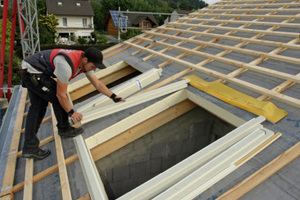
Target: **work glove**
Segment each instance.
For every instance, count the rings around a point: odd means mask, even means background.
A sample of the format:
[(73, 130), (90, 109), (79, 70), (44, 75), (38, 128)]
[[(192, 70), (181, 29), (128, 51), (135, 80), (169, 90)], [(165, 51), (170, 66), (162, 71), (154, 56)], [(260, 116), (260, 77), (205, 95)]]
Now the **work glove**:
[(121, 97), (117, 97), (117, 95), (113, 93), (110, 97), (115, 103), (122, 101), (124, 101)]

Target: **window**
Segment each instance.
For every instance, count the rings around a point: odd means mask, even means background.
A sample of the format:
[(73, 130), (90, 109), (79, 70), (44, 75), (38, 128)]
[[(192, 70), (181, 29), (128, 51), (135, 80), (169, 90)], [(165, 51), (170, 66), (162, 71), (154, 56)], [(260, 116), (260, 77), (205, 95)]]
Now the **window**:
[(145, 20), (143, 20), (143, 21), (142, 27), (148, 27), (149, 23), (149, 21)]
[(84, 18), (82, 19), (83, 27), (87, 27), (87, 18)]
[(62, 6), (62, 2), (58, 2), (58, 5), (61, 6)]
[(63, 18), (63, 26), (67, 26), (67, 18)]
[(79, 7), (81, 6), (81, 3), (76, 3), (76, 6)]

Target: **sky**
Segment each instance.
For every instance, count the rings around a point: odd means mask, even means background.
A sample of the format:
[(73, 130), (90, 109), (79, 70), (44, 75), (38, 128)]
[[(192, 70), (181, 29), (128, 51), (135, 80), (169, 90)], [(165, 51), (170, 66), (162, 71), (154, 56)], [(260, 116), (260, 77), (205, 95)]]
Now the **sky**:
[(222, 1), (220, 0), (204, 0), (207, 4), (211, 5), (217, 2)]

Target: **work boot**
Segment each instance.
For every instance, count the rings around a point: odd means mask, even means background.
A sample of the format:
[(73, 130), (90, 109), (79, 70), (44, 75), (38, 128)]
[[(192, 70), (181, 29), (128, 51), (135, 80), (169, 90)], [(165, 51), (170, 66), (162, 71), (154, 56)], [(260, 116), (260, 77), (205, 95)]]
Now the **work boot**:
[(84, 132), (84, 131), (81, 127), (77, 128), (71, 127), (69, 129), (65, 130), (59, 130), (58, 133), (61, 137), (74, 137)]
[(23, 151), (22, 153), (22, 157), (27, 158), (35, 158), (39, 160), (43, 159), (50, 155), (51, 151), (50, 153), (50, 150), (43, 150), (39, 148), (38, 150), (29, 152)]

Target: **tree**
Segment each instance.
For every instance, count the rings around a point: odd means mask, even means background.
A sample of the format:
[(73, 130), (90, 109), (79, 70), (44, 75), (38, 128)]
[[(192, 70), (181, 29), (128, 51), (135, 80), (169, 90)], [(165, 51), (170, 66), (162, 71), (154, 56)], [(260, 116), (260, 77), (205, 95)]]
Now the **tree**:
[(101, 4), (96, 2), (91, 2), (91, 5), (93, 9), (95, 15), (94, 18), (94, 28), (97, 30), (104, 29), (104, 24), (106, 17), (106, 16), (103, 12), (102, 14), (103, 9)]
[(45, 15), (41, 14), (39, 20), (39, 32), (44, 34), (40, 34), (40, 44), (53, 44), (55, 43), (55, 39), (56, 27), (59, 25), (58, 20), (53, 14)]

